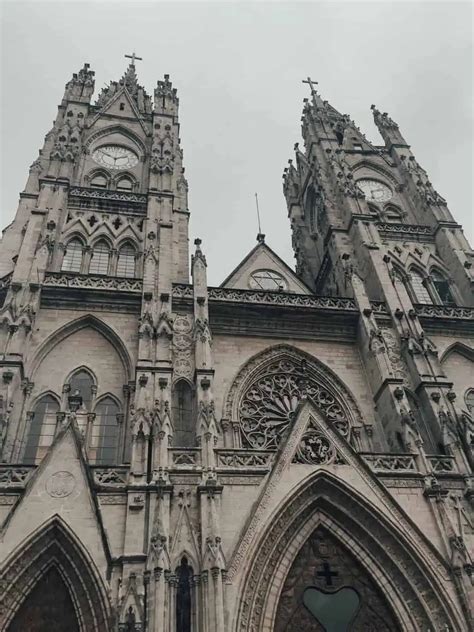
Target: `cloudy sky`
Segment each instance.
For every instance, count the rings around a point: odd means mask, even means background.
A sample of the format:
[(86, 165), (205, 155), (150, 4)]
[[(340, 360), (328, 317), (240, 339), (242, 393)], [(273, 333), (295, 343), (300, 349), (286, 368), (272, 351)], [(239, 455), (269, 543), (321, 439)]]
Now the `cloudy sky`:
[(288, 219), (280, 179), (295, 142), (300, 140), (300, 120), (303, 97), (308, 96), (308, 87), (300, 82), (309, 75), (319, 82), (319, 92), (341, 112), (350, 114), (371, 140), (381, 143), (371, 118), (370, 105), (374, 103), (398, 122), (418, 161), (424, 166), (437, 190), (446, 198), (456, 219), (463, 224), (468, 238), (474, 242), (472, 173), (473, 73), (472, 3), (468, 2), (172, 2), (27, 2), (3, 0), (0, 4), (2, 23), (1, 42), (1, 227), (12, 221), (30, 163), (35, 159), (56, 112), (67, 79), (87, 61), (96, 72), (96, 90), (110, 79), (119, 80), (127, 64), (123, 55), (135, 50), (144, 60), (136, 63), (140, 81), (150, 94), (163, 73), (169, 73), (180, 96), (181, 138), (190, 190), (191, 238), (200, 236), (208, 259), (210, 284), (218, 284), (254, 244), (257, 231), (254, 195), (258, 191), (264, 233), (269, 244), (293, 266)]

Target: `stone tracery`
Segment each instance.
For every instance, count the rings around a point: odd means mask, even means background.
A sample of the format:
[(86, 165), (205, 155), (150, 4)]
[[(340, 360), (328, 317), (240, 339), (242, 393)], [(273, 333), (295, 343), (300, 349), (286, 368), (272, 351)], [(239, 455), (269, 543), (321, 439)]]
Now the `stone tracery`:
[[(287, 429), (291, 426), (294, 414), (300, 401), (305, 398), (309, 398), (343, 436), (350, 439), (350, 429), (354, 422), (342, 401), (348, 403), (353, 400), (347, 392), (342, 395), (337, 378), (330, 371), (308, 356), (289, 347), (281, 346), (270, 350), (250, 361), (236, 379), (228, 397), (227, 408), (231, 405), (230, 398), (234, 399), (233, 419), (238, 419), (243, 447), (258, 449), (277, 449)], [(350, 409), (357, 411), (355, 404)]]

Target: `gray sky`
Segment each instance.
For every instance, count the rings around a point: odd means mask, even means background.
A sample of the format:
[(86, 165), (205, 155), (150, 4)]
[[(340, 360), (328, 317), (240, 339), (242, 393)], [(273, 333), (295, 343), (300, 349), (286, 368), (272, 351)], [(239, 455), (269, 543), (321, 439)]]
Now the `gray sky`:
[(96, 91), (108, 80), (119, 80), (127, 64), (123, 55), (134, 50), (145, 60), (136, 64), (140, 82), (151, 94), (158, 79), (168, 72), (180, 97), (181, 137), (187, 176), (190, 184), (191, 238), (201, 236), (208, 261), (210, 284), (218, 285), (254, 244), (257, 231), (254, 194), (258, 190), (263, 227), (268, 243), (293, 267), (289, 225), (280, 179), (295, 142), (300, 140), (300, 120), (303, 98), (308, 96), (308, 87), (300, 82), (309, 75), (319, 82), (319, 93), (341, 112), (350, 114), (370, 139), (381, 145), (369, 108), (372, 103), (396, 120), (422, 166), (473, 243), (473, 67), (472, 3), (466, 2), (212, 2), (172, 3), (110, 2), (27, 2), (3, 0), (0, 5), (2, 14), (1, 51), (1, 226), (9, 224), (16, 210), (19, 191), (23, 189), (31, 162), (35, 159), (56, 112), (66, 82), (87, 60), (96, 74)]

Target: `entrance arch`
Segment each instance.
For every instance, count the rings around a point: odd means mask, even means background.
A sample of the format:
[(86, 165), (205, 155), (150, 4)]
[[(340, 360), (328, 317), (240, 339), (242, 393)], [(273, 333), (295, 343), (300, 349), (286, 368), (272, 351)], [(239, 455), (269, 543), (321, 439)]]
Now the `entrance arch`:
[[(64, 522), (56, 516), (37, 531), (26, 543), (22, 543), (7, 560), (0, 574), (0, 584), (3, 588), (1, 599), (4, 606), (0, 616), (0, 629), (9, 632), (18, 632), (24, 628), (36, 632), (46, 632), (47, 627), (41, 627), (40, 622), (46, 624), (58, 611), (55, 604), (48, 600), (41, 602), (40, 597), (45, 597), (49, 582), (59, 591), (58, 599), (73, 606), (72, 612), (63, 612), (63, 620), (57, 621), (54, 629), (62, 630), (61, 625), (69, 632), (108, 632), (111, 628), (111, 612), (105, 586), (91, 558)], [(21, 627), (28, 619), (28, 613), (32, 608), (38, 614), (37, 628)]]
[(465, 627), (455, 606), (444, 590), (439, 579), (448, 579), (448, 570), (432, 550), (426, 550), (424, 559), (414, 549), (409, 540), (374, 507), (330, 473), (320, 471), (305, 481), (292, 497), (270, 521), (270, 527), (255, 545), (255, 552), (244, 573), (236, 630), (240, 632), (281, 632), (275, 625), (286, 581), (300, 551), (318, 529), (324, 529), (343, 549), (348, 551), (370, 581), (396, 622), (397, 630), (409, 632), (432, 629), (445, 629), (461, 632)]

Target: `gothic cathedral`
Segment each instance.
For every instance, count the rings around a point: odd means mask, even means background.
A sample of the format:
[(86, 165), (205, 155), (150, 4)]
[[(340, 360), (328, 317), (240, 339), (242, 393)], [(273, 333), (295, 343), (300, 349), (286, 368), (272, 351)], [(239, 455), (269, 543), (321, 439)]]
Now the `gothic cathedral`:
[(188, 188), (180, 143), (177, 92), (166, 74), (152, 97), (138, 84), (134, 55), (123, 77), (103, 88), (93, 104), (94, 74), (87, 64), (67, 82), (56, 120), (32, 166), (14, 221), (5, 230), (0, 253), (0, 496), (1, 630), (7, 632), (466, 632), (473, 626), (474, 538), (474, 345), (473, 250), (391, 117), (371, 106), (384, 145), (372, 145), (351, 120), (321, 98), (310, 79), (302, 116), (302, 143), (284, 171), (283, 181), (297, 266), (295, 272), (267, 245), (264, 234), (217, 288), (208, 286), (205, 248), (197, 238), (190, 258), (188, 243)]

